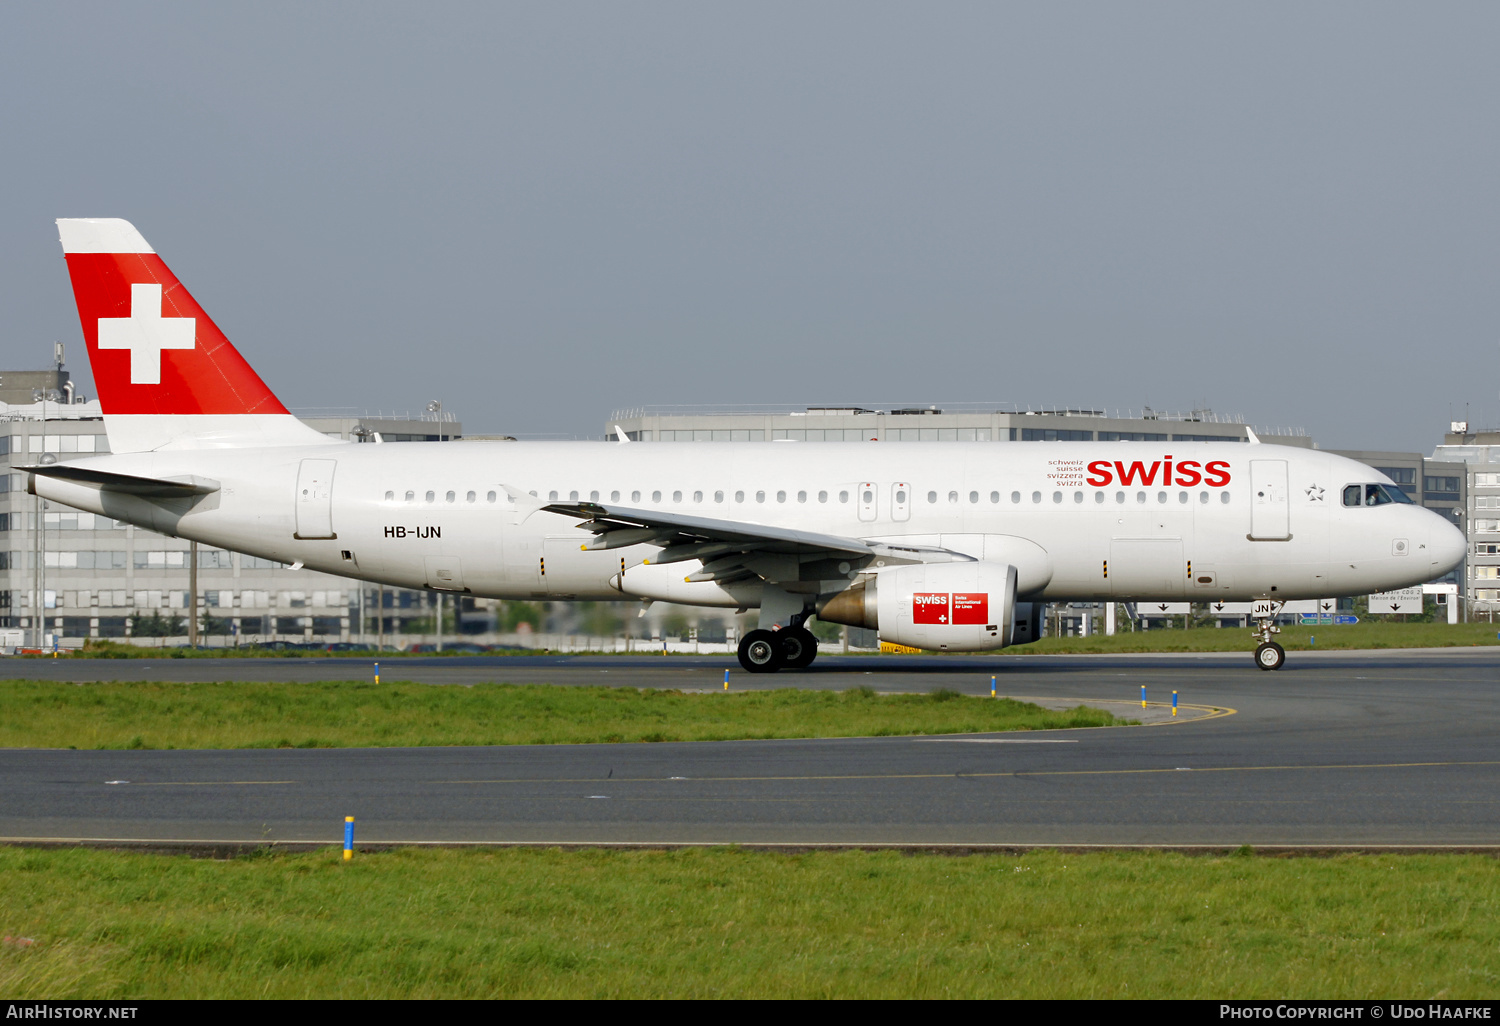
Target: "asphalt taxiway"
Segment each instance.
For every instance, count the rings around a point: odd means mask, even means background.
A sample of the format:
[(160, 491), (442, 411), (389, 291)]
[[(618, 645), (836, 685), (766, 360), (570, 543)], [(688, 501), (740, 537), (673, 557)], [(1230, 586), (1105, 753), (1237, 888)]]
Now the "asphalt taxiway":
[[(733, 671), (731, 688), (797, 687), (919, 692), (939, 688), (988, 695), (992, 673), (1001, 693), (1057, 705), (1088, 701), (1128, 715), (1146, 685), (1153, 722), (1135, 727), (973, 736), (470, 748), (189, 751), (0, 750), (0, 840), (335, 842), (345, 815), (356, 815), (361, 842), (464, 842), (1024, 845), (1493, 846), (1500, 837), (1500, 648), (1295, 654), (1281, 673), (1258, 672), (1247, 655), (925, 657), (822, 657), (810, 672), (759, 677)], [(383, 678), (458, 685), (492, 681), (718, 689), (730, 658), (618, 656), (399, 659), (383, 665)], [(345, 659), (161, 660), (6, 660), (0, 677), (57, 680), (337, 680), (365, 678), (370, 664)], [(1174, 689), (1190, 717), (1165, 715)]]

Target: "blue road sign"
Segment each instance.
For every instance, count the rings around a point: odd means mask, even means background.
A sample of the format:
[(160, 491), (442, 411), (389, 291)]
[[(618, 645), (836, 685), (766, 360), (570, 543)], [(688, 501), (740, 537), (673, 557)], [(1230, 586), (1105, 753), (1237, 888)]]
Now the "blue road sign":
[(1333, 623), (1339, 625), (1352, 625), (1359, 623), (1359, 617), (1352, 615), (1338, 615), (1333, 618)]

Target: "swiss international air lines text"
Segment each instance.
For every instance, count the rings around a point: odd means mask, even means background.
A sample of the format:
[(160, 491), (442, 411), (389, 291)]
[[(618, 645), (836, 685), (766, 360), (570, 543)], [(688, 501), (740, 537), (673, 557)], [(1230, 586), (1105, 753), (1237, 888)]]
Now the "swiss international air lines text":
[(984, 625), (988, 623), (988, 593), (913, 593), (913, 623), (921, 624)]

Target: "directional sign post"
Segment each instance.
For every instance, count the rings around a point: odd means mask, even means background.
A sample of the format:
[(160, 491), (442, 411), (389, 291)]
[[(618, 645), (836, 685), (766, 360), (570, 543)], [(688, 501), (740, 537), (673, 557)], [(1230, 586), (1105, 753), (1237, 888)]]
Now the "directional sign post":
[(1389, 592), (1376, 593), (1369, 596), (1369, 612), (1373, 615), (1420, 614), (1423, 610), (1423, 592), (1421, 586)]

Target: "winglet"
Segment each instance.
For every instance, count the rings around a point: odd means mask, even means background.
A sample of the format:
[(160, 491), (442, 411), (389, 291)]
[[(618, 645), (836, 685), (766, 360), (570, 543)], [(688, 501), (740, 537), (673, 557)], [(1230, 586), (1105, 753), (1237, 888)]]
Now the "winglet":
[(620, 443), (628, 443), (631, 441), (618, 423), (615, 427), (615, 431), (617, 439)]
[(1261, 444), (1260, 440), (1253, 430), (1249, 425), (1245, 426), (1248, 442), (1252, 444)]

